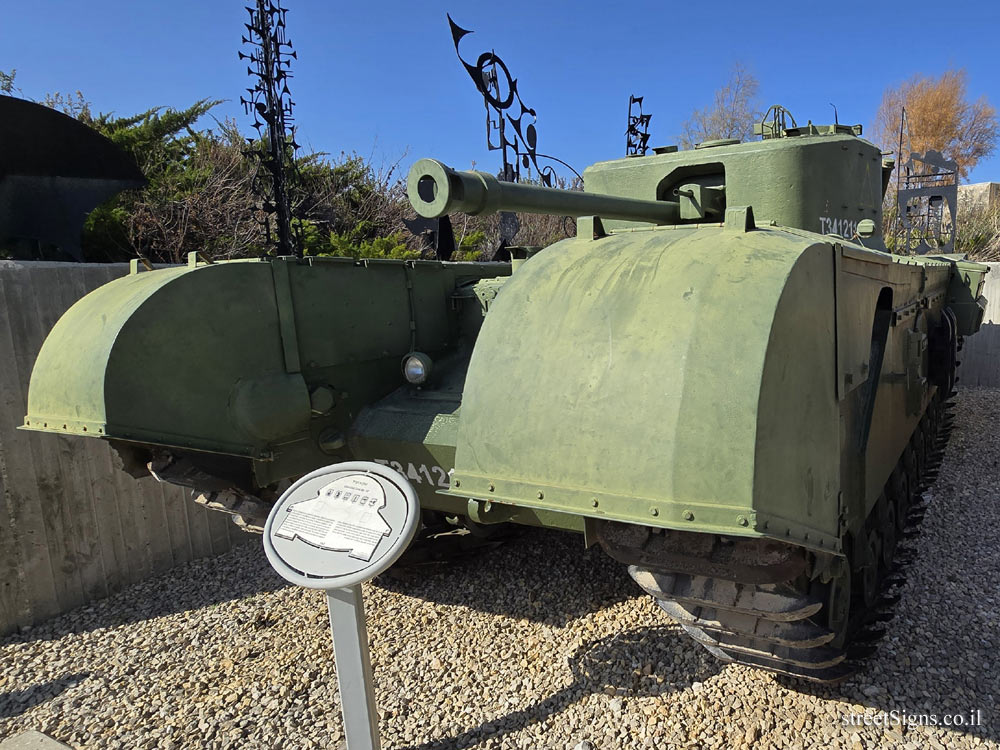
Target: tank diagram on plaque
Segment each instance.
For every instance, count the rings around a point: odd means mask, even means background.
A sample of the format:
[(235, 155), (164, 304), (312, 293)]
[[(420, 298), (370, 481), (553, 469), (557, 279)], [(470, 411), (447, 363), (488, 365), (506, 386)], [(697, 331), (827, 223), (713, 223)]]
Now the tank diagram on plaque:
[(338, 478), (323, 487), (316, 497), (289, 505), (275, 535), (290, 540), (296, 538), (321, 549), (347, 552), (350, 556), (361, 560), (370, 561), (379, 542), (391, 532), (391, 528), (379, 511), (386, 506), (385, 492), (376, 479), (364, 473)]

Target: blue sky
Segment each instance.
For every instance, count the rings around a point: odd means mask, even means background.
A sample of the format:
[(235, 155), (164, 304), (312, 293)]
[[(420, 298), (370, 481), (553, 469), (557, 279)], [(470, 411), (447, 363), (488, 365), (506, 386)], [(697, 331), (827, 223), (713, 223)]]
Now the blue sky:
[[(287, 0), (289, 36), (300, 54), (291, 83), (300, 142), (314, 150), (355, 152), (406, 168), (418, 157), (433, 156), (461, 168), (499, 169), (499, 154), (486, 152), (483, 102), (455, 55), (445, 13), (476, 33), (462, 41), (466, 60), (493, 48), (517, 78), (524, 103), (538, 112), (539, 151), (559, 156), (580, 170), (592, 162), (623, 155), (627, 102), (631, 92), (645, 97), (645, 110), (652, 113), (650, 145), (673, 144), (692, 109), (707, 106), (735, 62), (746, 64), (760, 80), (763, 104), (785, 104), (800, 121), (831, 122), (835, 102), (841, 122), (870, 124), (884, 88), (918, 73), (938, 74), (952, 66), (968, 70), (970, 94), (1000, 106), (997, 46), (1000, 35), (1000, 2), (785, 3), (686, 2), (470, 3)], [(155, 106), (183, 107), (200, 98), (227, 99), (214, 112), (218, 118), (234, 117), (250, 131), (238, 99), (248, 83), (246, 64), (236, 59), (246, 14), (244, 3), (225, 0), (92, 0), (16, 2), (10, 1), (0, 28), (0, 70), (18, 69), (16, 82), (26, 97), (40, 99), (47, 92), (81, 90), (97, 110), (131, 114)], [(970, 181), (1000, 180), (1000, 154), (976, 167)]]

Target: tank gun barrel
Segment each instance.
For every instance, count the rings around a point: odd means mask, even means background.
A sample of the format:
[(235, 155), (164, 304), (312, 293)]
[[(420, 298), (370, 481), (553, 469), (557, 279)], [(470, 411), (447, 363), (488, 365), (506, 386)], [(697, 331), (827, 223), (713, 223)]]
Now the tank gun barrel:
[(679, 215), (679, 202), (653, 201), (503, 182), (490, 174), (476, 171), (456, 171), (433, 159), (420, 159), (410, 170), (407, 182), (408, 197), (417, 214), (426, 218), (436, 218), (458, 212), (476, 215), (506, 211), (576, 217), (594, 215), (604, 218), (666, 224), (677, 223)]

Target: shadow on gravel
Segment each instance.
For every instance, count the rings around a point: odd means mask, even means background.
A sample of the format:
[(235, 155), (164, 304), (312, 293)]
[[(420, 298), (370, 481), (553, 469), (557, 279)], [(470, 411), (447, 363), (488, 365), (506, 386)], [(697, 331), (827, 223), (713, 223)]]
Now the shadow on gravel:
[(531, 529), (517, 537), (506, 541), (496, 548), (466, 559), (445, 564), (434, 564), (393, 571), (374, 580), (373, 585), (392, 592), (441, 604), (460, 605), (482, 612), (539, 622), (564, 625), (582, 616), (641, 594), (641, 590), (628, 576), (625, 566), (608, 557), (599, 547), (584, 548), (582, 535), (546, 529)]
[(43, 683), (21, 691), (13, 691), (0, 694), (0, 719), (13, 718), (41, 703), (51, 700), (66, 690), (73, 687), (89, 677), (90, 673), (78, 673), (67, 675), (58, 679)]
[[(921, 724), (941, 727), (1000, 743), (1000, 728), (997, 724), (996, 698), (1000, 693), (970, 690), (969, 677), (975, 675), (998, 682), (995, 673), (983, 668), (981, 652), (977, 650), (961, 651), (951, 641), (946, 648), (938, 649), (930, 659), (923, 659), (921, 664), (904, 669), (894, 668), (894, 685), (890, 693), (884, 690), (872, 696), (863, 692), (875, 684), (867, 675), (865, 666), (851, 679), (837, 685), (822, 685), (793, 678), (774, 676), (775, 681), (789, 690), (814, 696), (825, 701), (846, 701), (842, 715), (845, 722), (853, 711), (849, 705), (861, 705), (868, 716), (885, 716), (897, 730), (900, 723), (916, 726)], [(943, 723), (945, 714), (953, 718), (948, 726)], [(922, 717), (937, 716), (936, 720)]]
[(80, 607), (0, 639), (0, 646), (44, 640), (56, 640), (68, 634), (84, 633), (99, 629), (108, 629), (132, 623), (191, 610), (280, 589), (290, 585), (276, 574), (266, 560), (259, 536), (255, 535), (248, 541), (219, 556), (187, 562), (157, 577), (130, 585), (109, 597)]
[[(942, 574), (940, 582), (927, 580), (921, 585), (940, 590), (933, 598), (911, 587), (903, 597), (919, 599), (919, 603), (904, 601), (901, 614), (882, 626), (897, 639), (891, 649), (883, 644), (876, 653), (863, 662), (858, 673), (840, 684), (824, 685), (776, 675), (775, 681), (790, 690), (828, 701), (842, 701), (863, 707), (868, 716), (886, 716), (896, 727), (900, 724), (937, 726), (1000, 743), (997, 706), (1000, 701), (1000, 660), (996, 651), (997, 630), (981, 621), (964, 621), (954, 628), (954, 614), (958, 609), (957, 595), (947, 592), (946, 585), (955, 577)], [(971, 596), (982, 601), (994, 595), (995, 585), (989, 579), (972, 577), (979, 592)], [(924, 624), (919, 630), (905, 620), (919, 606)], [(845, 718), (854, 711), (846, 704), (841, 715)], [(952, 718), (947, 726), (943, 722), (946, 715)], [(954, 539), (956, 547), (962, 540)]]
[[(584, 645), (570, 659), (570, 667), (575, 678), (573, 683), (532, 706), (490, 720), (456, 735), (441, 738), (416, 746), (412, 746), (405, 750), (451, 750), (476, 744), (490, 738), (501, 738), (550, 718), (590, 694), (603, 693), (608, 686), (624, 690), (623, 699), (662, 696), (679, 689), (666, 681), (659, 682), (655, 671), (648, 675), (622, 674), (621, 663), (658, 664), (663, 653), (658, 646), (666, 639), (687, 639), (672, 626), (658, 626), (628, 631), (603, 638)], [(724, 665), (711, 660), (707, 655), (699, 661), (698, 667), (685, 677), (693, 681), (703, 681), (718, 673)]]
[[(607, 557), (599, 548), (584, 549), (581, 535), (541, 529), (533, 529), (494, 548), (452, 562), (424, 565), (397, 572), (397, 577), (382, 576), (372, 583), (389, 591), (441, 603), (464, 605), (481, 611), (534, 620), (567, 623), (583, 615), (640, 593), (621, 565)], [(258, 535), (252, 535), (248, 541), (219, 556), (191, 561), (153, 578), (133, 584), (110, 597), (77, 608), (39, 624), (0, 638), (0, 646), (45, 640), (119, 626), (201, 608), (290, 586), (268, 564)]]

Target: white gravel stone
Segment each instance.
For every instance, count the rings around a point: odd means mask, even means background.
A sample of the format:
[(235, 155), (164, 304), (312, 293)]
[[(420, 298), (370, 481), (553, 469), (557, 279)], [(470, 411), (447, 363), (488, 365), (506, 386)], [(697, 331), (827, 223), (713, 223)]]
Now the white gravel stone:
[[(954, 432), (922, 526), (895, 618), (879, 651), (856, 677), (834, 687), (813, 686), (713, 660), (635, 586), (620, 565), (573, 535), (536, 530), (488, 555), (457, 564), (364, 586), (384, 748), (564, 748), (578, 750), (656, 747), (764, 748), (997, 747), (1000, 729), (1000, 469), (1000, 390), (974, 390), (959, 396)], [(345, 746), (324, 594), (287, 586), (271, 571), (256, 540), (219, 558), (195, 562), (0, 642), (0, 739), (34, 728), (76, 748), (336, 748)], [(970, 715), (981, 710), (982, 726), (945, 727), (874, 723), (895, 711), (910, 717), (925, 713)]]

